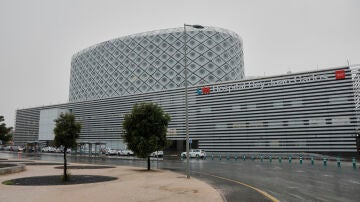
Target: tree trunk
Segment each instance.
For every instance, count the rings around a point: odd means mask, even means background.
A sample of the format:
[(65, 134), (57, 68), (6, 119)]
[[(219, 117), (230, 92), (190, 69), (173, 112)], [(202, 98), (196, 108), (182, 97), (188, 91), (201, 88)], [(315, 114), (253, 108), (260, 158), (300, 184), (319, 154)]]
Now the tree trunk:
[(150, 168), (150, 156), (148, 156), (147, 163), (147, 169), (149, 172)]
[(63, 178), (64, 176), (64, 180), (66, 183), (68, 179), (67, 178), (67, 166), (66, 153), (67, 149), (65, 146), (63, 153), (64, 151), (64, 174)]

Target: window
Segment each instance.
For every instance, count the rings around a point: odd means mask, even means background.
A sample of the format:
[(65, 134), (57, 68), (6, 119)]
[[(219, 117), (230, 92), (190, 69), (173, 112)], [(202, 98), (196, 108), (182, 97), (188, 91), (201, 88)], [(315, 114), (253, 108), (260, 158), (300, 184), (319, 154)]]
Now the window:
[(329, 103), (332, 104), (337, 104), (346, 103), (347, 102), (347, 98), (345, 97), (332, 97), (334, 98), (329, 98)]
[(303, 120), (304, 124), (305, 125), (309, 125), (309, 120)]
[(291, 101), (291, 106), (298, 107), (302, 106), (303, 104), (302, 105), (302, 100), (293, 100), (295, 101)]
[(332, 124), (335, 125), (347, 125), (351, 123), (351, 121), (350, 117), (344, 116), (339, 116), (341, 117), (336, 117), (332, 119)]
[(200, 109), (200, 112), (203, 113), (207, 113), (211, 112), (211, 108), (209, 106), (208, 108), (204, 107)]
[(283, 123), (276, 121), (271, 121), (268, 123), (269, 127), (278, 127)]
[(263, 122), (263, 126), (266, 127), (270, 126), (269, 125), (269, 123), (267, 122)]
[(303, 121), (299, 120), (289, 120), (288, 122), (288, 126), (299, 126), (303, 125)]
[(216, 128), (219, 129), (226, 128), (227, 126), (227, 125), (223, 123), (218, 123), (220, 124), (216, 124)]
[(167, 131), (166, 135), (169, 136), (173, 136), (177, 134), (176, 128), (167, 128)]
[(249, 123), (249, 127), (256, 128), (263, 127), (263, 122), (261, 121), (250, 121)]
[(325, 125), (325, 123), (326, 123), (324, 118), (313, 118), (309, 119), (309, 124), (312, 125)]
[(277, 101), (273, 103), (274, 107), (282, 107), (283, 106), (283, 102), (281, 101)]
[(241, 109), (242, 108), (238, 105), (233, 105), (232, 108), (233, 111), (240, 111)]
[(244, 122), (234, 122), (232, 125), (233, 128), (245, 128), (246, 127), (246, 123)]

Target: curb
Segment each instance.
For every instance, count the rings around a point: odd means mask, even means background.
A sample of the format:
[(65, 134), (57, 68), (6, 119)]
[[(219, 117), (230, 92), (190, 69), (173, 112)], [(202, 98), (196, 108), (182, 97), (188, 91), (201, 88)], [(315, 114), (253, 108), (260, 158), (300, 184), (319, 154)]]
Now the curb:
[(9, 167), (0, 168), (0, 175), (3, 175), (13, 173), (20, 172), (25, 170), (25, 165), (19, 164), (4, 164), (2, 165), (6, 165)]

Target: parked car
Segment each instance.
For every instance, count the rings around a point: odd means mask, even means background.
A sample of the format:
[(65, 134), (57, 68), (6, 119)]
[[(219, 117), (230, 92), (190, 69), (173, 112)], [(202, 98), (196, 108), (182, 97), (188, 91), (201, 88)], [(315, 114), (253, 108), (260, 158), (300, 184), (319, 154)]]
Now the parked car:
[(164, 154), (163, 151), (156, 151), (154, 152), (153, 152), (149, 155), (152, 157), (163, 157)]
[(120, 150), (116, 153), (120, 156), (129, 156), (134, 155), (134, 152), (130, 150), (124, 149), (125, 150)]
[(106, 150), (106, 155), (116, 155), (117, 153), (118, 152), (114, 149), (109, 148), (109, 149)]
[(43, 152), (56, 152), (56, 148), (49, 146), (48, 147), (44, 147), (40, 150)]
[(24, 150), (24, 148), (20, 146), (11, 146), (10, 149), (10, 151), (20, 152)]
[(5, 146), (4, 149), (6, 151), (11, 151), (11, 146)]
[[(191, 149), (189, 152), (190, 159), (191, 158), (206, 158), (206, 152), (204, 150), (200, 149)], [(181, 155), (182, 158), (186, 158), (187, 156), (186, 157), (186, 152), (182, 152)]]
[[(55, 147), (53, 152), (59, 153), (63, 153), (64, 149), (64, 148), (65, 147), (61, 146), (57, 148), (56, 149)], [(71, 153), (72, 149), (71, 151), (71, 148), (67, 148), (67, 152), (66, 150), (67, 153)]]
[(20, 152), (24, 151), (25, 148), (21, 146), (18, 146), (17, 151)]

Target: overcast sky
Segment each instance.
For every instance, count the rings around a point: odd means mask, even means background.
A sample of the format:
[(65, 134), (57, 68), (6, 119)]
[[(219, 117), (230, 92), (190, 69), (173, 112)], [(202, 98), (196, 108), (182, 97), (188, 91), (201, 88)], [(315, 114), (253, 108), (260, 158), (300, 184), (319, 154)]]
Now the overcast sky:
[(221, 27), (231, 30), (239, 34), (243, 40), (244, 46), (245, 74), (249, 76), (259, 75), (264, 76), (283, 74), (289, 71), (298, 72), (346, 65), (348, 60), (353, 64), (360, 64), (360, 0), (250, 0), (246, 1), (236, 0), (129, 0), (60, 0), (56, 1), (46, 0), (0, 0), (0, 66), (1, 80), (0, 115), (4, 115), (8, 126), (14, 126), (15, 110), (19, 108), (26, 108), (67, 102), (69, 93), (70, 63), (73, 54), (91, 45), (114, 38), (131, 34), (159, 29), (180, 27), (185, 23)]

